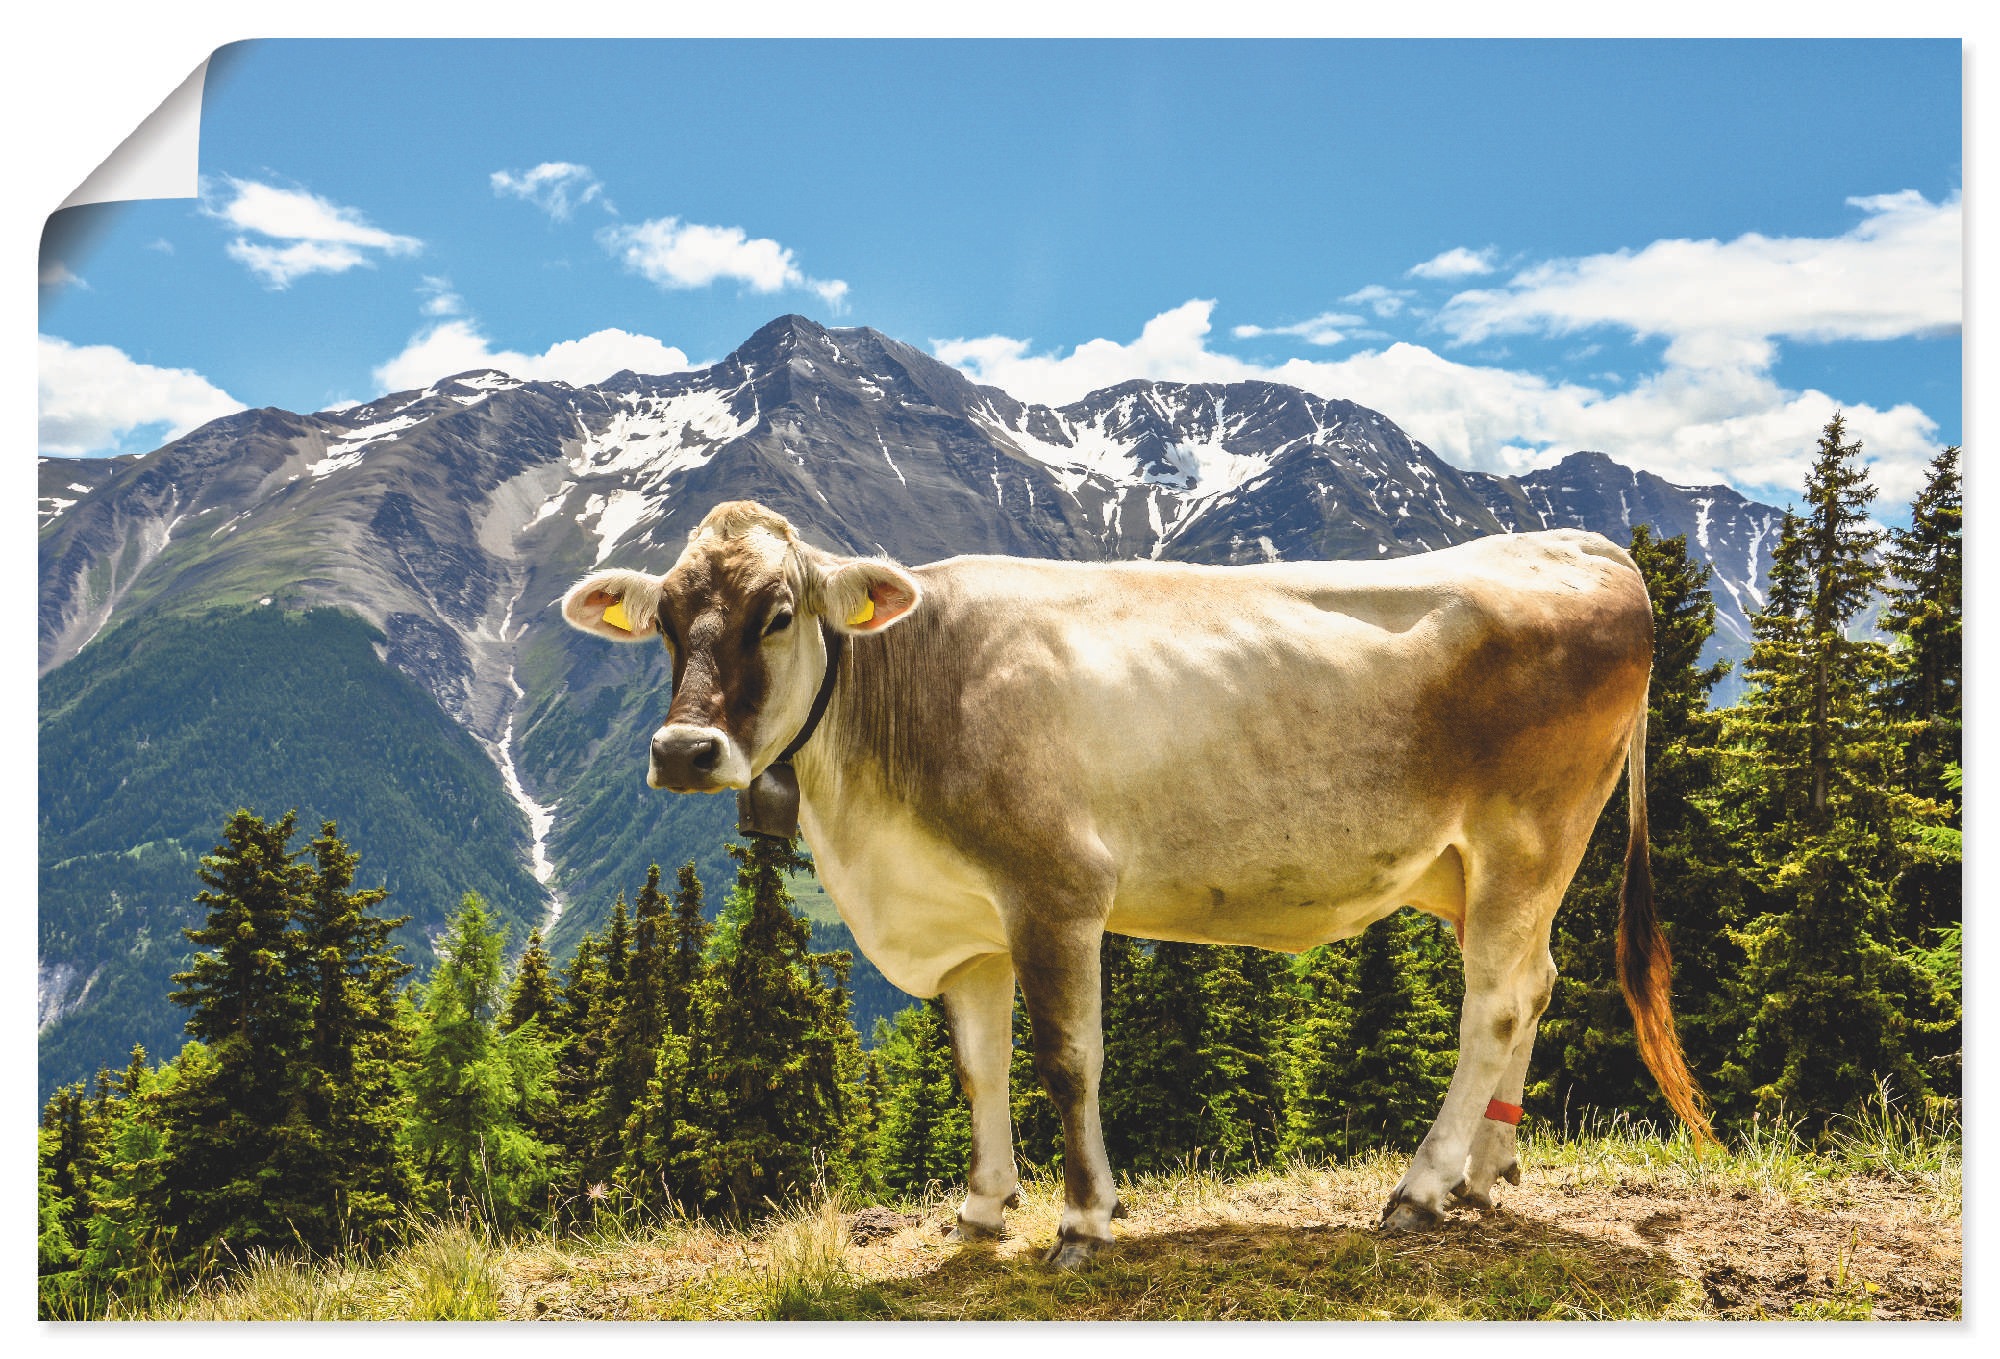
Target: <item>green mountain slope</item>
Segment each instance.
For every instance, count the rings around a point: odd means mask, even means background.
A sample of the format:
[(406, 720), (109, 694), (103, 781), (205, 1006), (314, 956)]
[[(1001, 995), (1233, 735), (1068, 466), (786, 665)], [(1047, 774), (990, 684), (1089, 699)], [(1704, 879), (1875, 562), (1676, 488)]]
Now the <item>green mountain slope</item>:
[(527, 869), (527, 825), (489, 758), (422, 688), (378, 659), (382, 634), (352, 615), (325, 608), (298, 614), (256, 608), (187, 618), (142, 618), (101, 636), (40, 686), (40, 954), (63, 960), (70, 973), (56, 989), (67, 1012), (41, 1033), (41, 1094), (105, 1065), (119, 1068), (134, 1041), (161, 1055), (179, 1048), (181, 1013), (166, 1000), (170, 976), (188, 957), (181, 927), (195, 923), (196, 861), (214, 845), (224, 818), (241, 805), (271, 817), (296, 806), (306, 833), (330, 817), (363, 855), (360, 882), (389, 888), (387, 911), (414, 917), (400, 933), (411, 960), (427, 967), (444, 919), (467, 889), (481, 893), (518, 945), (543, 913), (545, 896)]

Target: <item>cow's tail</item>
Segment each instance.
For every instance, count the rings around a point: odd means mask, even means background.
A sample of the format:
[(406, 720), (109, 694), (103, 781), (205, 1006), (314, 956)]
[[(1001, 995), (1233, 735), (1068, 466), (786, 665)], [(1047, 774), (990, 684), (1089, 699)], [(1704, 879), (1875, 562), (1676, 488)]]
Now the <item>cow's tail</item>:
[(1716, 1140), (1703, 1108), (1704, 1101), (1687, 1068), (1670, 1006), (1672, 963), (1670, 949), (1656, 916), (1650, 872), (1646, 788), (1646, 753), (1647, 713), (1643, 697), (1628, 749), (1629, 838), (1623, 880), (1616, 958), (1619, 980), (1635, 1024), (1639, 1052), (1670, 1106), (1689, 1128), (1698, 1144)]

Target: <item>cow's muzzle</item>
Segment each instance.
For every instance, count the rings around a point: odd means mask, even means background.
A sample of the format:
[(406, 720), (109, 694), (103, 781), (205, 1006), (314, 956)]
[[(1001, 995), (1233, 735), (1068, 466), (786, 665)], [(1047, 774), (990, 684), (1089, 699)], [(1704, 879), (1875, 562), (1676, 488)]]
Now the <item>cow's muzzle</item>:
[(726, 787), (741, 787), (748, 783), (746, 763), (735, 745), (725, 733), (715, 728), (672, 724), (661, 728), (652, 738), (650, 749), (651, 759), (647, 783), (652, 787), (683, 793), (719, 791)]

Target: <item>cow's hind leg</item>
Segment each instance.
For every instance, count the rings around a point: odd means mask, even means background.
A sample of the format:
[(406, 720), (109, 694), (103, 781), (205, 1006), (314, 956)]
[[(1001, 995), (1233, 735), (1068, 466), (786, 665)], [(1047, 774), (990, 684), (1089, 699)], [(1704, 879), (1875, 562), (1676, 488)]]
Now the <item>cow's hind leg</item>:
[[(1383, 1212), (1383, 1225), (1394, 1232), (1425, 1227), (1439, 1219), (1461, 1186), (1488, 1190), (1499, 1167), (1474, 1166), (1484, 1182), (1468, 1178), (1468, 1157), (1477, 1139), (1484, 1146), (1487, 1106), (1496, 1096), (1518, 1104), (1535, 1027), (1547, 999), (1551, 976), (1547, 947), (1548, 929), (1560, 891), (1542, 885), (1509, 891), (1504, 883), (1488, 882), (1484, 892), (1469, 893), (1464, 951), (1466, 994), (1461, 1018), (1459, 1057), (1443, 1106)], [(1511, 1160), (1512, 1127), (1502, 1140)]]
[[(1484, 1117), (1475, 1132), (1465, 1178), (1454, 1190), (1454, 1196), (1471, 1206), (1487, 1210), (1493, 1206), (1491, 1189), (1500, 1178), (1516, 1184), (1520, 1183), (1516, 1123), (1500, 1118)], [(1517, 1110), (1522, 1102), (1528, 1068), (1540, 1018), (1548, 1003), (1557, 970), (1545, 947), (1541, 955), (1541, 979), (1532, 999), (1532, 1018), (1524, 1025), (1493, 1098)]]
[(1045, 1258), (1065, 1269), (1079, 1267), (1111, 1241), (1110, 1222), (1117, 1209), (1116, 1189), (1103, 1144), (1098, 1095), (1103, 1056), (1100, 984), (1100, 928), (1073, 925), (1038, 935), (1031, 954), (1017, 952), (1022, 992), (1030, 1016), (1036, 1067), (1061, 1117), (1064, 1133), (1065, 1204), (1056, 1240)]
[(962, 1086), (970, 1103), (972, 1136), (967, 1195), (959, 1211), (956, 1236), (959, 1240), (990, 1239), (1001, 1235), (1005, 1209), (1018, 1203), (1018, 1173), (1013, 1153), (1009, 1084), (1015, 975), (1011, 959), (1005, 954), (991, 954), (973, 960), (953, 972), (941, 994), (950, 1028), (952, 1048)]

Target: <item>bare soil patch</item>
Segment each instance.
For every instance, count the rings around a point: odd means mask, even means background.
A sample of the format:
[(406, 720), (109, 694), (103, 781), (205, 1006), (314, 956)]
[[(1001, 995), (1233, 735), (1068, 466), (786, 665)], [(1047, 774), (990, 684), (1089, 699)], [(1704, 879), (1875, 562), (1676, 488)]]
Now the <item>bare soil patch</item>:
[(1962, 1315), (1962, 1228), (1958, 1215), (1918, 1189), (1863, 1175), (1823, 1181), (1807, 1199), (1740, 1186), (1685, 1187), (1645, 1175), (1601, 1183), (1558, 1167), (1528, 1174), (1489, 1213), (1464, 1209), (1430, 1232), (1386, 1237), (1375, 1226), (1395, 1170), (1388, 1162), (1225, 1180), (1202, 1174), (1144, 1180), (1124, 1193), (1130, 1216), (1116, 1225), (1117, 1245), (1085, 1271), (1062, 1275), (1039, 1263), (1060, 1211), (1053, 1183), (1031, 1185), (998, 1243), (951, 1242), (952, 1204), (941, 1195), (907, 1210), (820, 1211), (748, 1236), (692, 1226), (596, 1249), (551, 1242), (505, 1255), (501, 1310), (510, 1317), (896, 1319), (1751, 1319), (1755, 1318), (1950, 1319)]

